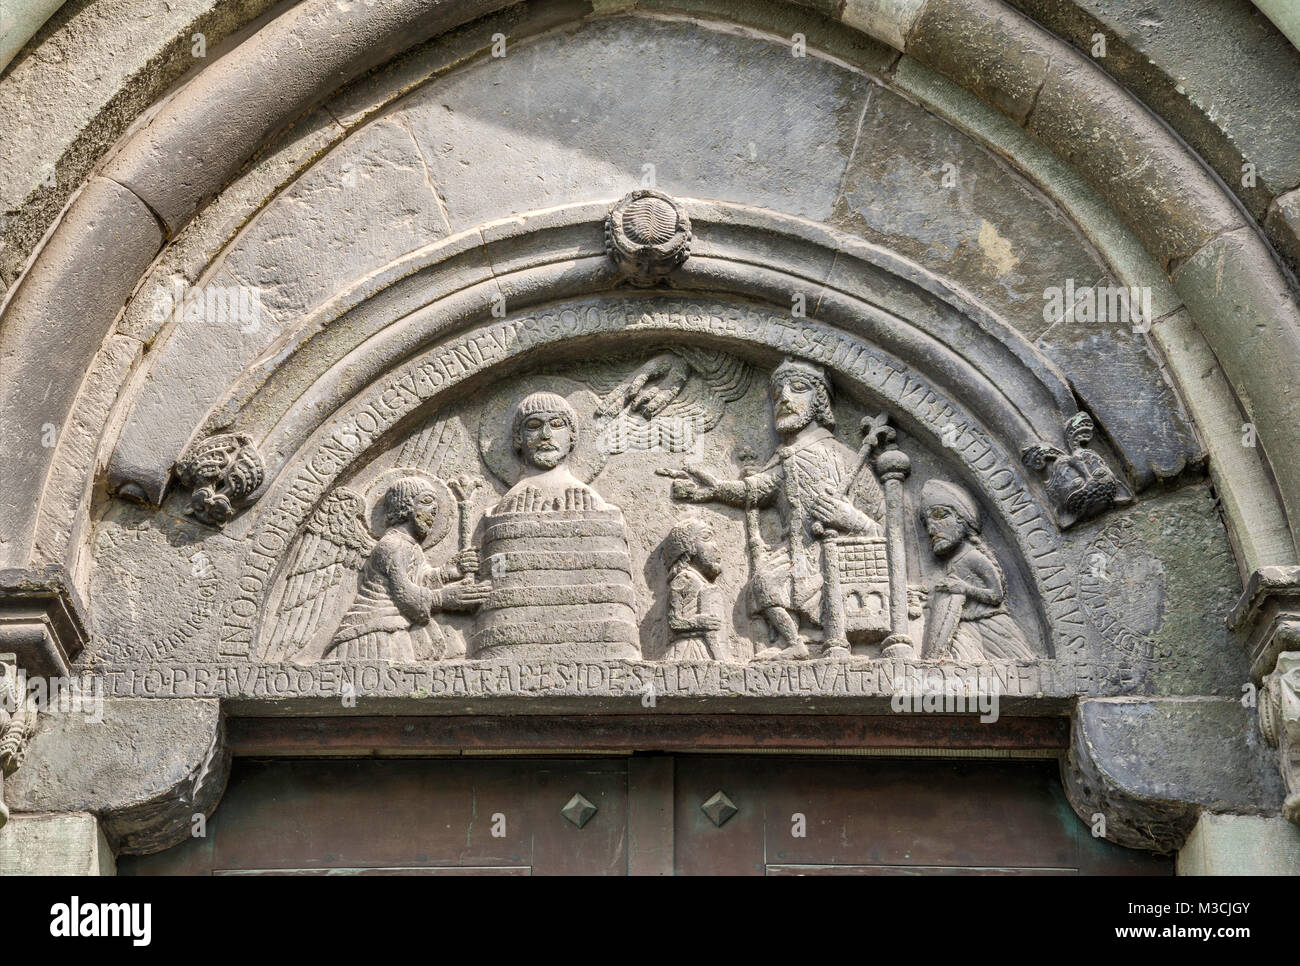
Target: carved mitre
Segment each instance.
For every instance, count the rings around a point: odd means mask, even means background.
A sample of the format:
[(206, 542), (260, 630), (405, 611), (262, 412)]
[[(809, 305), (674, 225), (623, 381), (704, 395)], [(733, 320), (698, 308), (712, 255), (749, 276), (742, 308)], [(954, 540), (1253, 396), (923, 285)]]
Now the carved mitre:
[(682, 264), (690, 255), (691, 231), (690, 220), (682, 206), (667, 194), (651, 189), (641, 189), (629, 193), (613, 207), (606, 219), (606, 252), (635, 285), (650, 285), (662, 279)]

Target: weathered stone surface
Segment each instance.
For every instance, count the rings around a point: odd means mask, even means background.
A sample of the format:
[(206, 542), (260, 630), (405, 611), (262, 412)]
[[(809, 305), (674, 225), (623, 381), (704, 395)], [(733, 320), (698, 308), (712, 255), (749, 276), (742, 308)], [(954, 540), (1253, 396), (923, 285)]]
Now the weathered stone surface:
[[(862, 24), (862, 18), (872, 16), (867, 4), (847, 4), (839, 0), (824, 0), (799, 4), (775, 0), (638, 0), (628, 5), (640, 12), (662, 12), (670, 15), (688, 12), (706, 20), (730, 22), (747, 26), (775, 37), (789, 40), (792, 48), (796, 34), (803, 34), (808, 51), (821, 51), (868, 71), (883, 73), (899, 58), (898, 49)], [(899, 8), (911, 6), (907, 0)]]
[[(215, 57), (223, 40), (273, 6), (272, 0), (180, 0), (158, 5), (142, 5), (132, 0), (66, 4), (49, 21), (35, 40), (40, 45), (11, 65), (0, 90), (0, 210), (10, 217), (0, 233), (0, 284), (11, 284), (62, 208), (93, 167), (143, 111), (198, 62), (193, 54), (195, 33), (203, 34), (206, 47)], [(39, 127), (41, 137), (25, 136)]]
[(1178, 855), (1177, 870), (1180, 876), (1271, 875), (1295, 876), (1300, 873), (1300, 831), (1280, 817), (1216, 814), (1207, 811), (1202, 813)]
[[(1300, 94), (1300, 53), (1245, 0), (1159, 0), (1137, 4), (1113, 0), (1080, 0), (1071, 4), (1050, 0), (1010, 0), (1012, 4), (1091, 57), (1098, 32), (1106, 38), (1104, 54), (1095, 58), (1104, 69), (1136, 94), (1174, 128), (1216, 169), (1230, 189), (1245, 201), (1258, 219), (1272, 197), (1300, 183), (1300, 157), (1290, 146), (1300, 142), (1300, 115), (1294, 109)], [(1243, 179), (1245, 163), (1253, 164), (1255, 177)]]
[(1085, 170), (1090, 181), (1100, 189), (1166, 268), (1192, 255), (1216, 234), (1243, 225), (1243, 217), (1200, 169), (1193, 159), (1176, 151), (1168, 132), (1119, 88), (1108, 84), (1097, 67), (1080, 61), (1077, 55), (1055, 59), (1026, 122), (1028, 129), (1075, 167)]
[(1244, 228), (1218, 236), (1173, 272), (1174, 283), (1217, 351), (1219, 361), (1237, 393), (1264, 451), (1254, 447), (1243, 458), (1266, 456), (1275, 468), (1277, 485), (1291, 520), (1300, 516), (1300, 482), (1285, 474), (1277, 474), (1276, 467), (1287, 465), (1300, 448), (1295, 428), (1300, 422), (1300, 386), (1276, 361), (1300, 342), (1300, 333), (1293, 324), (1297, 306), (1279, 270), (1258, 258), (1262, 244), (1252, 231)]
[(903, 50), (912, 25), (926, 4), (926, 0), (846, 0), (839, 12), (840, 19), (846, 24), (885, 41), (898, 50)]
[(955, 80), (1020, 123), (1025, 123), (1043, 86), (1055, 49), (1050, 38), (1026, 28), (1026, 24), (997, 0), (928, 0), (910, 31), (906, 48), (907, 53)]
[(1265, 228), (1280, 252), (1294, 270), (1300, 269), (1300, 188), (1279, 196), (1273, 202), (1268, 211), (1265, 221)]
[[(340, 143), (288, 188), (241, 233), (237, 248), (224, 259), (224, 267), (239, 282), (257, 289), (272, 334), (291, 326), (306, 310), (323, 302), (338, 289), (344, 279), (361, 276), (401, 255), (445, 236), (448, 228), (438, 195), (409, 130), (400, 120), (382, 120), (364, 127)], [(270, 332), (255, 344), (270, 344)]]
[(962, 283), (991, 308), (1033, 339), (1050, 325), (1044, 318), (1044, 289), (1073, 279), (1079, 288), (1100, 282), (1107, 270), (1098, 257), (1083, 244), (1065, 220), (1033, 187), (952, 127), (889, 90), (874, 90), (867, 104), (856, 149), (846, 171), (833, 222), (862, 237), (895, 250)]
[(132, 288), (163, 242), (162, 230), (151, 212), (134, 194), (108, 179), (97, 178), (86, 185), (63, 218), (62, 230), (47, 242), (40, 261), (8, 299), (0, 332), (0, 356), (7, 372), (24, 372), (23, 378), (6, 378), (0, 398), (0, 422), (15, 446), (0, 464), (0, 566), (25, 566), (31, 548), (36, 512), (53, 450), (86, 370)]
[(88, 812), (62, 812), (48, 814), (14, 815), (0, 834), (0, 876), (112, 876), (116, 870), (114, 854), (95, 815)]
[(5, 792), (11, 810), (18, 812), (93, 812), (101, 818), (103, 832), (116, 851), (151, 852), (174, 844), (190, 833), (193, 816), (210, 812), (219, 800), (229, 770), (230, 754), (223, 744), (218, 702), (211, 700), (157, 701), (108, 697), (91, 682), (82, 689), (81, 709), (45, 712), (31, 745), (28, 760), (6, 783)]
[[(1157, 669), (1152, 677), (1155, 693), (1181, 695), (1215, 695), (1239, 699), (1250, 676), (1246, 660), (1227, 633), (1226, 620), (1240, 577), (1211, 493), (1202, 486), (1182, 490), (1165, 501), (1129, 512), (1119, 522), (1104, 521), (1085, 552), (1080, 574), (1081, 592), (1085, 585), (1099, 589), (1116, 619), (1139, 638), (1151, 639)], [(1106, 575), (1128, 586), (1107, 586)], [(1158, 560), (1151, 549), (1161, 547)]]
[[(312, 1), (291, 8), (241, 45), (238, 58), (221, 59), (170, 98), (157, 115), (116, 153), (104, 173), (142, 196), (172, 233), (180, 229), (201, 205), (225, 185), (264, 140), (274, 136), (343, 82), (386, 60), (429, 33), (455, 26), (500, 7), (498, 0), (470, 0), (452, 5), (435, 5), (419, 0), (398, 0), (382, 5), (351, 5), (341, 10), (334, 4)], [(224, 137), (203, 137), (203, 128), (219, 116)], [(178, 164), (191, 173), (183, 182), (171, 177)]]
[(1084, 822), (1098, 828), (1098, 815), (1104, 820), (1104, 837), (1126, 846), (1168, 852), (1180, 850), (1194, 826), (1201, 807), (1215, 812), (1275, 813), (1281, 798), (1280, 782), (1262, 762), (1266, 748), (1257, 729), (1253, 713), (1233, 698), (1147, 700), (1119, 698), (1081, 701), (1075, 713), (1072, 746), (1061, 771), (1071, 803)]
[(4, 68), (40, 28), (45, 21), (62, 5), (63, 0), (33, 0), (17, 8), (7, 8), (0, 22), (0, 69)]
[[(859, 105), (871, 85), (865, 78), (845, 75), (823, 60), (792, 58), (788, 48), (757, 40), (725, 38), (694, 24), (619, 19), (592, 23), (577, 43), (552, 37), (519, 44), (506, 58), (488, 61), (412, 96), (403, 108), (456, 231), (498, 216), (583, 198), (618, 198), (636, 186), (659, 187), (675, 195), (741, 201), (822, 220), (830, 210), (855, 136)], [(673, 84), (647, 88), (637, 80), (647, 72), (670, 71), (678, 78)], [(638, 104), (634, 118), (615, 108), (618, 103)], [(775, 100), (786, 104), (779, 113), (765, 106)], [(507, 92), (529, 90), (522, 102)]]

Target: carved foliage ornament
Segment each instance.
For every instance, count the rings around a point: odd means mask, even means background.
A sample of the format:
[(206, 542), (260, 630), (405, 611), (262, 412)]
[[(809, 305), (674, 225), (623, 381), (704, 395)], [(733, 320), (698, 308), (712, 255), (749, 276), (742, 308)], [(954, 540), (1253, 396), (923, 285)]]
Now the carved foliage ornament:
[(1280, 768), (1287, 792), (1283, 810), (1290, 821), (1300, 824), (1300, 652), (1286, 651), (1279, 656), (1275, 670), (1266, 677), (1259, 704), (1260, 729), (1266, 740), (1278, 750)]
[(191, 499), (187, 512), (204, 522), (220, 528), (250, 502), (264, 480), (264, 466), (251, 438), (247, 434), (233, 433), (211, 436), (191, 446), (176, 466), (177, 475), (182, 485), (191, 490)]
[(686, 261), (689, 256), (692, 237), (690, 220), (684, 208), (667, 194), (651, 189), (639, 189), (628, 194), (612, 208), (606, 220), (605, 231), (606, 251), (634, 285), (652, 285), (661, 280)]

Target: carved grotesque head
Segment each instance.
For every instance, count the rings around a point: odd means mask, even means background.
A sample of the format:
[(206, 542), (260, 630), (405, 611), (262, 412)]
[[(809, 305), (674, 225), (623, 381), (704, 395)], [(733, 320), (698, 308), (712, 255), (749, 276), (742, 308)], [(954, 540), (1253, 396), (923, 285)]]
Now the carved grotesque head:
[(954, 551), (970, 533), (978, 533), (980, 529), (980, 516), (978, 506), (966, 491), (952, 484), (932, 479), (922, 488), (920, 512), (934, 551), (939, 556), (944, 556)]
[(772, 400), (774, 425), (778, 432), (784, 435), (796, 433), (815, 420), (821, 425), (830, 428), (834, 427), (831, 384), (824, 370), (820, 366), (794, 359), (786, 359), (773, 372), (770, 385)]
[(426, 480), (416, 477), (405, 477), (395, 482), (387, 491), (384, 498), (385, 519), (389, 528), (409, 523), (415, 536), (422, 540), (432, 529), (437, 510), (437, 495), (432, 485)]
[(537, 392), (527, 396), (516, 405), (512, 421), (512, 440), (516, 454), (526, 463), (541, 469), (552, 469), (567, 460), (577, 443), (578, 438), (576, 413), (567, 401), (560, 395), (548, 392)]
[(710, 581), (719, 575), (722, 568), (721, 551), (715, 541), (715, 535), (712, 526), (702, 519), (693, 517), (680, 522), (673, 527), (665, 539), (662, 552), (665, 566), (670, 568), (684, 558), (690, 560)]

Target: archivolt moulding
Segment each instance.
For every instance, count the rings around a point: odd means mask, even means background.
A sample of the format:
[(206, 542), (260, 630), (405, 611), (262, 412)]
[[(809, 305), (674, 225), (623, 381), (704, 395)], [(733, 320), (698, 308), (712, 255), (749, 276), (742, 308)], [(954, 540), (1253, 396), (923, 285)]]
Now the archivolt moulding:
[[(529, 307), (610, 290), (621, 278), (604, 251), (603, 224), (611, 201), (601, 200), (509, 218), (452, 237), (405, 256), (333, 300), (283, 337), (232, 388), (225, 403), (192, 433), (196, 439), (233, 428), (254, 438), (273, 478), (279, 465), (338, 408), (408, 356), (435, 342), (491, 320), (502, 306), (513, 314)], [(673, 275), (673, 291), (763, 303), (795, 320), (791, 303), (799, 301), (808, 318), (851, 331), (967, 402), (973, 413), (1014, 447), (1036, 440), (1055, 441), (1078, 408), (1064, 376), (1029, 342), (970, 297), (910, 261), (848, 235), (792, 217), (729, 203), (685, 199), (695, 230), (694, 255)], [(177, 454), (163, 451), (142, 476), (138, 459), (109, 461), (109, 487), (131, 486), (158, 503)], [(1130, 460), (1141, 439), (1117, 440)], [(129, 446), (133, 431), (129, 417), (122, 435)]]

